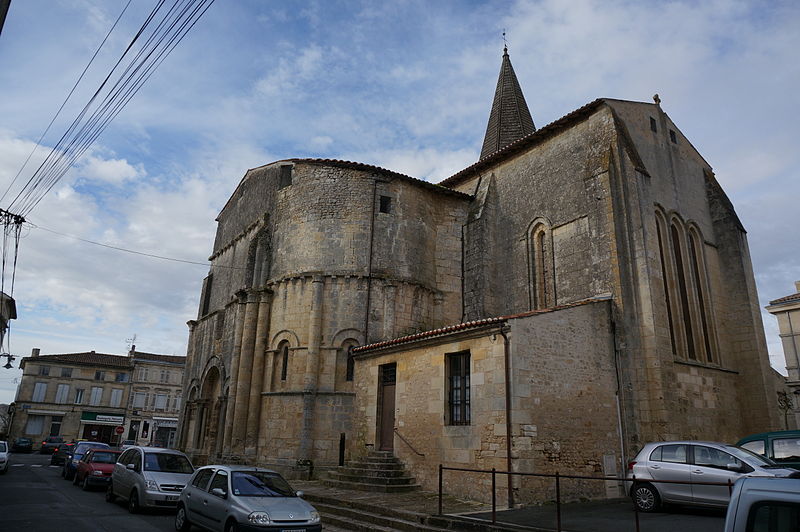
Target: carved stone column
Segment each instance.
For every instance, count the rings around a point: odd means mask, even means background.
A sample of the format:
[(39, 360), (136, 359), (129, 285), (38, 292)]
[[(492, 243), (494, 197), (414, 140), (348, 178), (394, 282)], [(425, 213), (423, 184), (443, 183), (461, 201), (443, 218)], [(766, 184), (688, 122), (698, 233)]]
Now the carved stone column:
[(253, 360), (255, 344), (260, 294), (254, 291), (248, 291), (242, 336), (242, 342), (238, 372), (232, 433), (232, 453), (242, 454), (244, 450), (250, 391), (250, 380), (253, 368)]
[(259, 435), (260, 419), (265, 359), (265, 350), (268, 342), (270, 313), (273, 294), (271, 290), (262, 290), (260, 294), (252, 369), (248, 410), (245, 446), (245, 456), (251, 456), (255, 455)]
[(230, 381), (228, 398), (226, 406), (225, 424), (223, 438), (223, 454), (227, 456), (231, 454), (232, 434), (235, 404), (235, 400), (238, 389), (237, 385), (240, 355), (242, 340), (246, 302), (246, 291), (241, 291), (236, 294), (235, 326), (234, 337), (234, 344), (232, 352), (230, 372)]

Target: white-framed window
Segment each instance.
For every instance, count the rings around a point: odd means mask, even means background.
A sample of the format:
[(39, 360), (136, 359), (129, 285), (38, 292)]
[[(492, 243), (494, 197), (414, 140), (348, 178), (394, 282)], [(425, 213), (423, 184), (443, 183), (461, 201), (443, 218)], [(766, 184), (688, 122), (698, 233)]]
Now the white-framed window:
[(67, 384), (58, 384), (55, 400), (55, 402), (61, 404), (65, 404), (68, 400), (69, 388), (71, 387)]
[(174, 398), (174, 406), (173, 410), (178, 411), (180, 410), (181, 406), (181, 396), (179, 395)]
[(75, 398), (74, 403), (77, 404), (81, 404), (83, 403), (84, 391), (86, 390), (79, 388), (78, 387), (75, 391)]
[(110, 407), (119, 407), (122, 401), (123, 389), (112, 389), (111, 392)]
[(148, 372), (148, 368), (144, 367), (143, 367), (139, 369), (139, 380), (142, 381), (148, 381), (148, 376), (149, 378)]
[(163, 383), (168, 383), (170, 378), (170, 374), (168, 370), (161, 370), (160, 375), (160, 382)]
[(44, 402), (47, 390), (47, 383), (42, 382), (38, 382), (34, 384), (34, 389), (32, 399), (33, 402)]
[(135, 408), (145, 408), (146, 394), (143, 392), (134, 392), (133, 407)]
[(39, 415), (29, 415), (27, 421), (25, 432), (26, 435), (32, 435), (37, 436), (43, 433), (44, 425), (44, 420), (45, 416)]
[(164, 394), (156, 394), (155, 407), (156, 410), (166, 410), (167, 405), (168, 401), (168, 395)]
[(90, 405), (96, 406), (100, 404), (102, 400), (103, 391), (103, 387), (92, 387), (91, 390)]

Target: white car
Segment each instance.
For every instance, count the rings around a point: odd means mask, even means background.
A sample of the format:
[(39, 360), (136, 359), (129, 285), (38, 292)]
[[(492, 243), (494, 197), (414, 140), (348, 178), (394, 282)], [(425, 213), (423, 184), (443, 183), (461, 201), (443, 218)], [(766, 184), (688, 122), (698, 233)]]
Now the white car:
[(644, 512), (652, 512), (658, 510), (662, 503), (722, 507), (727, 506), (733, 484), (741, 477), (787, 477), (797, 474), (796, 470), (784, 468), (773, 463), (759, 455), (738, 447), (716, 442), (692, 441), (671, 441), (646, 444), (629, 465), (627, 479), (631, 481), (630, 494), (638, 510)]
[(130, 513), (137, 513), (142, 507), (153, 508), (175, 508), (180, 494), (194, 472), (194, 468), (185, 453), (170, 449), (134, 446), (129, 448), (122, 453), (116, 462), (106, 494), (106, 500), (111, 503), (118, 497), (127, 500), (127, 506)]
[(744, 532), (756, 530), (766, 532), (780, 532), (797, 530), (800, 523), (800, 478), (741, 478), (735, 485), (726, 517), (724, 532)]
[(3, 474), (7, 472), (9, 465), (9, 458), (10, 456), (8, 443), (5, 441), (0, 441), (0, 474)]

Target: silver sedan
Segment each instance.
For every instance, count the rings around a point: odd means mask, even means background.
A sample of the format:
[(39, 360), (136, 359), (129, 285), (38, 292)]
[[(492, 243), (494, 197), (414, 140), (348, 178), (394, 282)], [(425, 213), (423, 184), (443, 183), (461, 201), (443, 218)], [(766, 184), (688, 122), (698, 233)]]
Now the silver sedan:
[(307, 532), (317, 532), (322, 530), (319, 514), (309, 503), (300, 498), (303, 492), (295, 492), (281, 475), (274, 471), (246, 466), (210, 465), (198, 469), (180, 494), (174, 528), (179, 532), (187, 532), (192, 524), (215, 532), (283, 530), (303, 530)]

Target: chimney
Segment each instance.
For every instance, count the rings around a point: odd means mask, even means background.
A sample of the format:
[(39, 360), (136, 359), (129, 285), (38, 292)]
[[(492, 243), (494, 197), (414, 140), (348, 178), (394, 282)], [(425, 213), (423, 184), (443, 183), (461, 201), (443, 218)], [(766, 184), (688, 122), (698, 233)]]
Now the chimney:
[(38, 357), (40, 353), (40, 348), (33, 348), (31, 352), (31, 357)]
[(129, 357), (133, 357), (135, 355), (136, 347), (134, 344), (132, 344), (128, 354)]
[(795, 285), (796, 289), (800, 294), (800, 280), (796, 281), (795, 280)]

